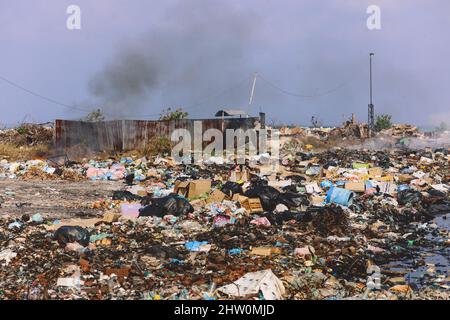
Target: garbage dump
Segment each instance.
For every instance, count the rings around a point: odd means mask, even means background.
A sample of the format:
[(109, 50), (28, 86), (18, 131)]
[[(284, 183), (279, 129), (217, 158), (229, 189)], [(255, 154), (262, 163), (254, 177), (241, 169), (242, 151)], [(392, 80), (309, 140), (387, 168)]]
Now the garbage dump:
[[(107, 159), (96, 159), (58, 163), (47, 160), (0, 161), (0, 299), (173, 299), (177, 300), (248, 299), (256, 300), (291, 299), (449, 299), (449, 252), (450, 178), (448, 148), (426, 149), (390, 148), (382, 150), (355, 150), (337, 147), (316, 151), (313, 146), (292, 145), (283, 149), (278, 169), (270, 171), (262, 159), (241, 166), (228, 161), (205, 161), (190, 165), (176, 163), (171, 157), (146, 158), (113, 156)], [(359, 128), (351, 134), (363, 134), (364, 130)]]
[(16, 128), (0, 129), (0, 143), (12, 144), (18, 147), (23, 146), (31, 146), (41, 144), (50, 143), (53, 138), (53, 128), (48, 124), (43, 125), (35, 124), (31, 124), (25, 123)]

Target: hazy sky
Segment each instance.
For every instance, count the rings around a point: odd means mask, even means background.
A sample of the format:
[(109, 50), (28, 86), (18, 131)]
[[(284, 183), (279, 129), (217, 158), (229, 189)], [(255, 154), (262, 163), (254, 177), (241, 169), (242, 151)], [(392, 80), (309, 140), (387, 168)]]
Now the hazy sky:
[[(259, 72), (251, 114), (266, 111), (268, 121), (282, 122), (290, 124), (309, 124), (312, 116), (316, 116), (325, 124), (339, 124), (354, 111), (359, 120), (367, 120), (368, 88), (368, 52), (374, 52), (374, 101), (376, 113), (390, 113), (395, 122), (410, 122), (421, 125), (431, 125), (450, 120), (449, 102), (450, 98), (450, 1), (446, 0), (230, 0), (158, 0), (70, 0), (0, 0), (0, 76), (38, 94), (76, 108), (70, 109), (37, 97), (0, 80), (0, 124), (14, 124), (24, 120), (41, 122), (52, 121), (56, 118), (74, 119), (82, 117), (89, 110), (99, 107), (111, 118), (155, 118), (165, 106), (183, 107), (194, 117), (211, 117), (220, 108), (247, 108), (253, 72)], [(81, 7), (81, 30), (68, 31), (66, 9), (71, 3)], [(372, 4), (381, 7), (381, 30), (368, 30), (366, 8)]]

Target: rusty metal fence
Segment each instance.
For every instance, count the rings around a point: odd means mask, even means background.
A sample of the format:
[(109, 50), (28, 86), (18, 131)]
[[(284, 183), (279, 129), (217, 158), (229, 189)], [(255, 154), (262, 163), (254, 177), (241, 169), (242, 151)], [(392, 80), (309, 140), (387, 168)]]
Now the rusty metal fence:
[(260, 117), (249, 117), (247, 118), (209, 119), (187, 119), (162, 121), (136, 120), (119, 120), (95, 122), (60, 120), (55, 120), (55, 145), (59, 148), (69, 148), (80, 144), (85, 145), (93, 150), (104, 151), (122, 151), (131, 150), (144, 147), (156, 137), (165, 137), (170, 139), (172, 132), (176, 129), (187, 129), (193, 138), (194, 134), (194, 123), (201, 124), (202, 135), (206, 130), (214, 128), (223, 131), (227, 129), (241, 129), (246, 130), (254, 127), (260, 121)]

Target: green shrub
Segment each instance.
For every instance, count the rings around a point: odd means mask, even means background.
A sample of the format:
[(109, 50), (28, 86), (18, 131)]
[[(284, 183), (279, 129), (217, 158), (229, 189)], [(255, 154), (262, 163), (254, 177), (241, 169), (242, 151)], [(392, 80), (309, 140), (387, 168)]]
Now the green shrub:
[(188, 117), (188, 113), (183, 111), (182, 108), (179, 108), (174, 111), (169, 107), (162, 112), (160, 116), (160, 120), (173, 120), (184, 119)]
[(385, 129), (388, 129), (392, 127), (392, 123), (391, 121), (392, 115), (382, 114), (381, 115), (377, 115), (375, 125), (375, 131), (379, 132)]
[(170, 140), (166, 137), (155, 137), (146, 143), (146, 146), (140, 150), (140, 153), (144, 156), (153, 156), (157, 155), (170, 154), (171, 152), (172, 144)]

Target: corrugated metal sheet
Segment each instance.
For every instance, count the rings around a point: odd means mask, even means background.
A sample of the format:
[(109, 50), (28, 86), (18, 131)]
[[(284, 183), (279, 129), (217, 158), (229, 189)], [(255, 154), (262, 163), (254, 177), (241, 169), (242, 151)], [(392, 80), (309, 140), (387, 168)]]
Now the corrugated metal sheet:
[(201, 123), (202, 129), (202, 134), (207, 130), (213, 128), (220, 130), (233, 129), (242, 129), (246, 130), (254, 127), (259, 118), (255, 117), (247, 118), (217, 119), (187, 119), (164, 121), (130, 120), (120, 120), (97, 122), (90, 122), (63, 120), (55, 120), (55, 142), (57, 147), (62, 148), (67, 148), (82, 144), (87, 146), (93, 150), (109, 150), (121, 151), (132, 150), (140, 147), (144, 147), (153, 137), (166, 137), (170, 139), (172, 132), (176, 129), (182, 128), (187, 129), (191, 134), (192, 138), (194, 134), (194, 123), (197, 122)]

